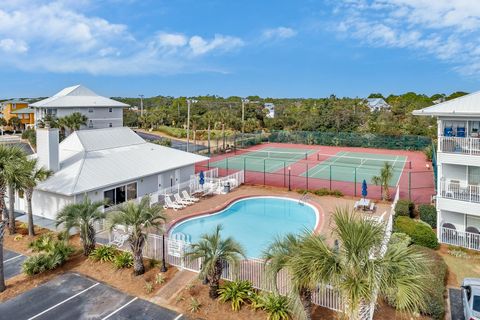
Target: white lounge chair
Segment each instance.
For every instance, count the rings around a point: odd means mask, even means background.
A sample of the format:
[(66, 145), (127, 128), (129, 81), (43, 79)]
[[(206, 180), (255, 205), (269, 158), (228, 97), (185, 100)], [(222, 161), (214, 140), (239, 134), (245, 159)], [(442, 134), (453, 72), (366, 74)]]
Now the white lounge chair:
[(174, 194), (174, 198), (176, 203), (181, 204), (187, 206), (193, 203), (193, 201), (185, 200), (187, 199), (182, 199), (179, 193), (175, 193), (177, 194)]
[(170, 197), (171, 196), (165, 196), (165, 200), (164, 209), (172, 208), (175, 212), (176, 211), (179, 209), (185, 208), (183, 207), (185, 206), (172, 201)]
[(359, 202), (357, 200), (354, 205), (354, 210), (358, 210), (360, 206)]
[(369, 210), (373, 212), (375, 209), (375, 203), (372, 201), (370, 205)]
[(192, 196), (188, 194), (189, 193), (185, 190), (183, 190), (182, 193), (184, 199), (189, 200), (193, 202), (197, 202), (201, 199)]
[(121, 248), (124, 244), (127, 239), (128, 241), (129, 235), (130, 234), (125, 233), (121, 233), (117, 231), (114, 230), (113, 233), (113, 240), (108, 243), (108, 245), (115, 246), (119, 248)]

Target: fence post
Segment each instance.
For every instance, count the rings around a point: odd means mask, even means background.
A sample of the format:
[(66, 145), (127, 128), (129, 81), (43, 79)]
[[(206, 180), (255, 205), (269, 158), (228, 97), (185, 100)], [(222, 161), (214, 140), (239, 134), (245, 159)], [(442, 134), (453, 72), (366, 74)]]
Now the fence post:
[(210, 160), (207, 160), (207, 170), (211, 169), (210, 168)]
[(333, 166), (329, 165), (329, 188), (331, 192), (332, 189), (332, 167)]
[(306, 165), (306, 189), (308, 192), (309, 188), (309, 183), (308, 168), (308, 162)]
[(283, 173), (283, 186), (286, 187), (286, 163), (284, 160)]
[(229, 159), (227, 155), (226, 160), (226, 175), (228, 175), (228, 159)]
[(263, 184), (264, 186), (266, 182), (266, 158), (264, 158), (263, 163), (264, 161), (263, 166), (263, 172), (264, 174), (263, 177), (264, 175)]
[(411, 201), (411, 172), (408, 172), (408, 189), (409, 201)]
[(356, 190), (357, 178), (357, 169), (355, 166), (354, 171), (354, 195), (356, 198), (357, 194)]

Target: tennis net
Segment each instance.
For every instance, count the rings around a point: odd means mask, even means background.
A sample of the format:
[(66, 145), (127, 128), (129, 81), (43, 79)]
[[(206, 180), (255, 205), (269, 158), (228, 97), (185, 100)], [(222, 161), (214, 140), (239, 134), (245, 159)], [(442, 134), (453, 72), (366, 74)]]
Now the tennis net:
[(411, 161), (402, 159), (390, 159), (374, 158), (358, 157), (343, 155), (317, 154), (317, 160), (323, 162), (327, 165), (342, 165), (360, 167), (383, 167), (386, 162), (392, 166), (394, 170), (403, 170), (404, 168), (411, 169)]
[(293, 160), (308, 159), (308, 152), (293, 152), (281, 151), (259, 150), (255, 150), (241, 149), (237, 148), (235, 151), (235, 155), (243, 156), (246, 157), (263, 158), (284, 159), (289, 160)]

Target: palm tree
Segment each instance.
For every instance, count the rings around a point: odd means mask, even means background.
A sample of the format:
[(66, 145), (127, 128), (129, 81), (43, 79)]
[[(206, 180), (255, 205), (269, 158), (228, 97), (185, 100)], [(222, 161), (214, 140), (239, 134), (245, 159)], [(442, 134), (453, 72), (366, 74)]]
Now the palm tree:
[[(297, 267), (296, 265), (291, 263), (294, 256), (295, 255), (300, 253), (302, 244), (312, 234), (305, 232), (303, 235), (299, 236), (292, 234), (288, 234), (281, 238), (278, 238), (274, 240), (263, 254), (267, 274), (271, 282), (275, 285), (275, 288), (278, 292), (277, 283), (277, 277), (280, 272), (286, 269), (290, 274), (294, 274), (298, 271), (290, 269)], [(301, 303), (303, 309), (303, 313), (306, 319), (311, 319), (312, 307), (312, 292), (317, 286), (317, 282), (306, 275), (304, 277), (294, 279), (297, 280), (301, 280), (293, 283), (294, 292), (298, 297)]]
[(56, 220), (56, 227), (64, 223), (65, 231), (67, 235), (72, 228), (77, 228), (79, 231), (83, 246), (83, 252), (85, 256), (89, 256), (90, 254), (95, 248), (96, 243), (95, 236), (94, 222), (102, 219), (106, 216), (101, 209), (105, 205), (105, 201), (97, 201), (93, 202), (86, 196), (85, 196), (82, 203), (69, 204), (62, 209), (57, 215)]
[(34, 229), (33, 221), (32, 202), (33, 192), (38, 183), (44, 181), (53, 174), (53, 172), (42, 167), (38, 167), (38, 163), (37, 159), (32, 159), (30, 160), (26, 160), (24, 164), (26, 170), (28, 174), (22, 186), (22, 188), (24, 191), (27, 202), (28, 229), (29, 236), (35, 236)]
[(380, 174), (381, 175), (372, 177), (372, 182), (376, 185), (381, 185), (383, 192), (382, 196), (383, 200), (390, 200), (391, 197), (389, 188), (391, 179), (393, 178), (393, 167), (389, 162), (385, 162), (383, 167), (381, 169)]
[(88, 120), (88, 117), (78, 112), (75, 112), (71, 114), (58, 119), (57, 122), (59, 126), (70, 131), (76, 131), (80, 129), (82, 125), (86, 125)]
[(202, 258), (202, 264), (200, 272), (200, 276), (208, 281), (210, 289), (209, 290), (209, 295), (212, 299), (216, 299), (218, 296), (219, 282), (226, 262), (233, 270), (237, 268), (241, 258), (246, 256), (242, 245), (230, 237), (223, 240), (220, 233), (222, 229), (222, 225), (217, 225), (216, 229), (212, 233), (202, 235), (200, 239), (197, 243), (193, 244), (185, 256), (194, 259)]
[(16, 191), (22, 190), (22, 186), (26, 184), (29, 174), (25, 165), (26, 159), (26, 155), (22, 151), (19, 158), (13, 159), (5, 165), (3, 174), (8, 187), (9, 209), (9, 234), (16, 234), (16, 230), (15, 219), (16, 219), (14, 211), (15, 207), (15, 195)]
[(4, 274), (3, 255), (3, 245), (4, 233), (6, 224), (6, 220), (1, 220), (0, 223), (0, 292), (4, 292), (6, 288)]
[(11, 164), (22, 159), (25, 155), (22, 149), (17, 146), (11, 146), (0, 144), (0, 208), (1, 220), (9, 218), (6, 211), (5, 198), (7, 187), (8, 182), (6, 173), (7, 173), (6, 167)]
[(19, 129), (21, 126), (21, 120), (17, 117), (13, 117), (8, 121), (9, 127), (10, 125), (13, 129), (14, 133), (16, 133), (17, 129)]
[(107, 218), (110, 231), (114, 229), (116, 225), (121, 225), (126, 226), (130, 233), (128, 240), (132, 252), (134, 257), (134, 275), (140, 275), (144, 273), (145, 269), (142, 258), (143, 248), (145, 244), (147, 236), (146, 231), (153, 228), (157, 230), (163, 225), (166, 220), (166, 218), (163, 212), (163, 208), (159, 205), (150, 206), (150, 196), (144, 196), (141, 200), (139, 204), (130, 201), (119, 206), (117, 210), (110, 212)]
[(329, 247), (320, 236), (311, 236), (304, 239), (298, 253), (293, 255), (288, 263), (289, 269), (292, 273), (293, 283), (314, 281), (322, 285), (330, 284), (338, 290), (345, 300), (346, 313), (350, 319), (358, 319), (359, 311), (362, 304), (371, 304), (376, 297), (375, 291), (384, 296), (394, 296), (396, 303), (397, 309), (412, 313), (422, 309), (424, 302), (424, 297), (428, 289), (429, 275), (426, 258), (414, 248), (405, 246), (388, 246), (384, 255), (380, 254), (383, 246), (385, 228), (383, 224), (362, 218), (346, 208), (342, 209), (337, 208), (333, 215), (334, 226), (332, 232), (334, 239), (338, 239), (338, 246)]

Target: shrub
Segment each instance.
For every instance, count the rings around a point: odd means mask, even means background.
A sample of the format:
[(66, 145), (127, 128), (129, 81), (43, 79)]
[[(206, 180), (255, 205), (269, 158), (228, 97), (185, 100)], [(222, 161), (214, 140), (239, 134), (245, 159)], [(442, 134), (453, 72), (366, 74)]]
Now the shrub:
[(404, 233), (411, 237), (412, 243), (415, 244), (433, 249), (437, 249), (439, 246), (439, 244), (435, 233), (430, 226), (420, 221), (415, 220), (404, 216), (401, 216), (395, 219), (394, 228), (394, 232), (399, 232)]
[(389, 243), (390, 245), (403, 246), (407, 247), (408, 246), (412, 243), (412, 240), (410, 236), (404, 233), (403, 233), (396, 232), (392, 234)]
[(158, 273), (155, 278), (155, 282), (157, 285), (161, 285), (165, 283), (166, 279), (165, 275), (161, 273)]
[(133, 257), (131, 253), (129, 252), (122, 252), (120, 253), (114, 257), (113, 262), (113, 263), (117, 269), (128, 268), (129, 268), (133, 267)]
[(403, 199), (398, 201), (395, 207), (395, 214), (398, 216), (405, 216), (413, 218), (415, 217), (414, 210), (415, 206), (414, 203), (408, 200), (403, 200)]
[(447, 266), (442, 257), (435, 251), (424, 247), (414, 246), (426, 256), (429, 261), (429, 269), (431, 273), (431, 279), (429, 279), (428, 294), (426, 298), (425, 308), (420, 313), (431, 316), (433, 319), (437, 320), (444, 319), (445, 312), (444, 301), (444, 293), (446, 289), (445, 284), (445, 279), (447, 271)]
[(431, 145), (428, 146), (423, 149), (423, 153), (424, 153), (428, 161), (432, 161), (433, 155), (433, 150)]
[(290, 303), (288, 298), (274, 293), (268, 293), (261, 296), (259, 307), (263, 310), (268, 314), (268, 319), (275, 320), (285, 320), (290, 319)]
[(192, 297), (190, 303), (189, 311), (193, 313), (195, 313), (199, 311), (201, 307), (201, 304), (196, 298)]
[(311, 192), (318, 196), (327, 196), (329, 195), (337, 197), (343, 197), (343, 193), (339, 190), (334, 189), (332, 190), (331, 190), (327, 188), (322, 188)]
[(28, 140), (31, 146), (35, 148), (36, 146), (36, 131), (33, 129), (26, 129), (22, 134), (22, 139), (24, 139)]
[(233, 311), (237, 311), (240, 310), (242, 304), (244, 304), (249, 298), (253, 291), (252, 284), (248, 281), (244, 281), (240, 280), (238, 281), (228, 282), (224, 285), (218, 290), (219, 294), (219, 301), (224, 302), (231, 301), (231, 306)]
[(26, 259), (23, 264), (22, 267), (23, 272), (30, 276), (54, 269), (64, 264), (68, 259), (70, 255), (74, 252), (74, 248), (68, 245), (66, 242), (58, 240), (54, 240), (47, 248), (46, 250), (39, 250), (39, 254), (32, 256)]
[(112, 246), (105, 245), (107, 246), (102, 246), (98, 247), (92, 251), (89, 257), (95, 261), (106, 262), (113, 262), (117, 253), (117, 249), (116, 249)]
[(437, 212), (435, 206), (431, 205), (426, 205), (424, 204), (419, 206), (419, 211), (420, 219), (425, 222), (429, 224), (432, 228), (436, 228), (437, 226)]
[(145, 290), (148, 295), (149, 293), (153, 292), (154, 288), (154, 286), (152, 282), (148, 281), (146, 281), (144, 287)]
[(46, 234), (41, 234), (38, 238), (29, 243), (29, 248), (30, 248), (35, 252), (47, 251), (51, 251), (53, 249), (56, 238), (54, 233), (44, 233)]

